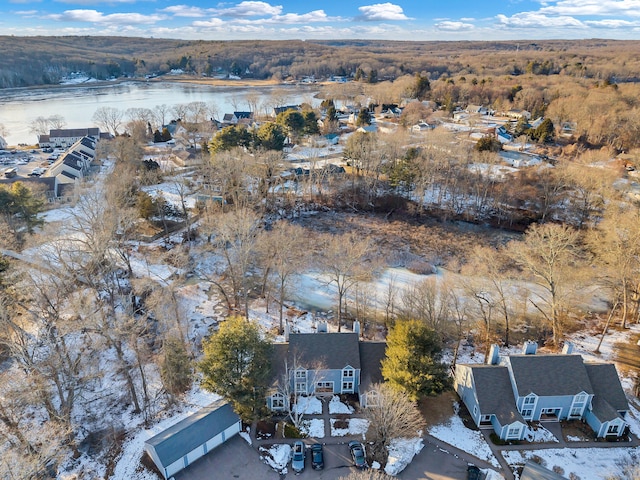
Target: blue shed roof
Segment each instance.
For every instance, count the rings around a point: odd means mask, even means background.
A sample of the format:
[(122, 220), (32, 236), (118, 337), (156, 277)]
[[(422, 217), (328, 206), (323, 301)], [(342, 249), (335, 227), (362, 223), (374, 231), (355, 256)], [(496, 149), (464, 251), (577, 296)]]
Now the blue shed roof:
[(155, 451), (163, 466), (166, 467), (231, 426), (237, 423), (241, 420), (229, 404), (219, 401), (204, 408), (148, 440), (144, 443), (154, 447)]

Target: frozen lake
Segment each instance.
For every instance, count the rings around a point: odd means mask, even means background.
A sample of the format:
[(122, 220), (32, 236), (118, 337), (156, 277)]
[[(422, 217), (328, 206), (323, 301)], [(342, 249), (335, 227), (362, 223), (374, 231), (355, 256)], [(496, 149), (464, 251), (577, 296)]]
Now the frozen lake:
[(200, 85), (174, 82), (152, 82), (133, 81), (109, 85), (97, 85), (86, 83), (77, 85), (46, 88), (0, 90), (0, 122), (8, 132), (5, 139), (9, 145), (16, 145), (20, 143), (33, 144), (37, 142), (37, 136), (29, 131), (36, 117), (48, 117), (52, 115), (61, 115), (66, 121), (66, 128), (84, 128), (96, 126), (91, 119), (98, 108), (109, 106), (123, 111), (129, 108), (153, 108), (160, 105), (173, 106), (197, 101), (216, 106), (218, 119), (228, 112), (250, 110), (247, 95), (259, 93), (259, 110), (269, 110), (273, 106), (306, 102), (316, 105), (319, 101), (313, 98), (319, 89), (312, 87), (289, 85), (246, 87)]

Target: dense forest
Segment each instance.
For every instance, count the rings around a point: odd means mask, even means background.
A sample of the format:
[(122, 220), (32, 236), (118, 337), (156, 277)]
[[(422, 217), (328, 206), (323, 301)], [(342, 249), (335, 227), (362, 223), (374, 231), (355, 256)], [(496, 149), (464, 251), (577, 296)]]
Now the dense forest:
[(175, 68), (198, 75), (232, 74), (262, 79), (299, 79), (307, 75), (322, 79), (335, 75), (353, 76), (360, 69), (365, 72), (376, 71), (376, 81), (392, 80), (406, 74), (425, 73), (432, 80), (460, 75), (486, 78), (507, 75), (516, 76), (527, 73), (538, 75), (559, 75), (608, 81), (616, 83), (637, 82), (640, 69), (640, 42), (607, 40), (563, 40), (495, 42), (402, 42), (362, 40), (274, 41), (192, 41), (146, 38), (105, 37), (21, 37), (5, 36), (0, 38), (3, 60), (0, 66), (0, 88), (55, 84), (72, 72), (81, 71), (99, 79), (163, 74)]

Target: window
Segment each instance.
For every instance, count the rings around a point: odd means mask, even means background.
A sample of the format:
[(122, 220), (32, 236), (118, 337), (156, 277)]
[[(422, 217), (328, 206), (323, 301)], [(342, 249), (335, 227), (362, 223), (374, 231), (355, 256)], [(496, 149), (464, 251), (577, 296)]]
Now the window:
[(306, 382), (296, 382), (295, 389), (296, 393), (306, 393)]
[(277, 393), (272, 396), (272, 409), (283, 409), (284, 407), (284, 396), (281, 394)]
[(474, 405), (473, 412), (474, 415), (477, 415), (478, 408), (477, 405)]
[(522, 411), (522, 415), (524, 418), (528, 418), (532, 416), (532, 409), (525, 409), (523, 410)]
[(347, 368), (343, 370), (343, 377), (346, 378), (353, 378), (354, 376), (354, 370), (350, 368)]
[(507, 438), (511, 438), (518, 437), (520, 433), (520, 428), (518, 427), (509, 427), (507, 435)]
[(582, 407), (574, 407), (571, 409), (570, 416), (581, 416), (582, 414)]
[(320, 382), (316, 382), (316, 392), (321, 393), (333, 393), (333, 382), (329, 381), (324, 381)]
[(342, 382), (342, 390), (343, 392), (348, 391), (353, 391), (353, 385), (354, 385), (352, 381), (344, 381), (346, 382)]
[(536, 398), (533, 396), (526, 396), (524, 400), (524, 405), (531, 405), (535, 404)]
[(615, 424), (608, 426), (607, 434), (616, 434), (618, 433), (619, 425)]
[(305, 370), (296, 370), (295, 373), (295, 378), (298, 379), (306, 379), (307, 375), (307, 371)]

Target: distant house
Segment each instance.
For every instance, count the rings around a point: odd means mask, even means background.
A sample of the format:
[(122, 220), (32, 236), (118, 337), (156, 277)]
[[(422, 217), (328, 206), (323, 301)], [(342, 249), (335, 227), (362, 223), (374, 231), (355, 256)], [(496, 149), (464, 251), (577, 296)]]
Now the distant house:
[(47, 140), (46, 135), (41, 135), (39, 138), (39, 146), (42, 147), (67, 148), (75, 143), (85, 137), (90, 137), (97, 141), (102, 138), (99, 128), (81, 128), (79, 129), (51, 129)]
[(411, 127), (411, 131), (415, 133), (419, 133), (426, 132), (432, 129), (434, 127), (425, 122), (421, 122), (417, 124), (416, 124)]
[(521, 355), (500, 356), (498, 346), (491, 347), (487, 365), (475, 364), (460, 364), (456, 366), (454, 384), (456, 391), (468, 409), (478, 428), (492, 428), (502, 440), (521, 440), (525, 437), (528, 421), (558, 421), (568, 419), (583, 420), (591, 426), (597, 437), (618, 437), (624, 434), (626, 425), (625, 418), (629, 407), (614, 364), (585, 363), (580, 355), (572, 354), (572, 344), (566, 344), (563, 354), (551, 355), (536, 355), (537, 343), (527, 342)]
[(471, 104), (467, 105), (466, 112), (470, 114), (475, 114), (486, 115), (490, 112), (489, 111), (486, 107), (480, 105), (476, 105)]
[(144, 447), (146, 451), (160, 471), (164, 478), (168, 479), (241, 431), (241, 420), (228, 403), (217, 402), (206, 407), (146, 441)]
[(359, 396), (361, 405), (367, 406), (367, 394), (372, 384), (381, 382), (381, 361), (384, 357), (386, 346), (385, 342), (370, 342), (360, 341), (358, 333), (320, 333), (290, 334), (288, 342), (274, 344), (274, 354), (272, 365), (274, 389), (267, 398), (267, 407), (276, 411), (285, 409), (288, 400), (275, 385), (286, 378), (289, 383), (289, 391), (299, 395), (316, 395), (355, 394)]
[(289, 110), (299, 111), (301, 106), (297, 105), (287, 105), (285, 106), (274, 107), (272, 113), (272, 117), (276, 117), (281, 113), (285, 112)]
[(85, 177), (89, 172), (92, 163), (95, 157), (96, 141), (90, 137), (84, 137), (77, 141), (63, 154), (52, 164), (46, 176), (56, 177), (58, 183), (62, 184), (73, 183)]
[(364, 125), (360, 127), (356, 130), (357, 132), (366, 133), (375, 133), (379, 130), (377, 124), (374, 123), (369, 125)]
[(499, 126), (495, 131), (496, 138), (502, 143), (508, 143), (512, 141), (513, 141), (513, 137), (504, 126)]

